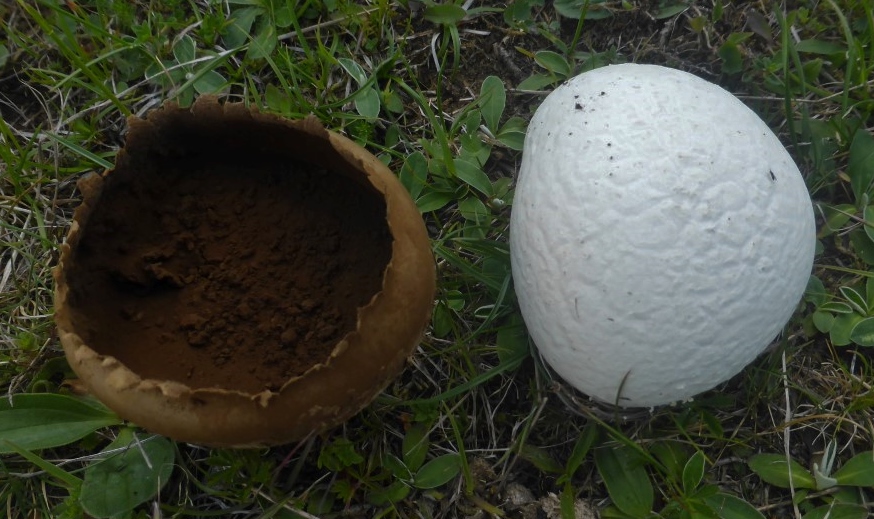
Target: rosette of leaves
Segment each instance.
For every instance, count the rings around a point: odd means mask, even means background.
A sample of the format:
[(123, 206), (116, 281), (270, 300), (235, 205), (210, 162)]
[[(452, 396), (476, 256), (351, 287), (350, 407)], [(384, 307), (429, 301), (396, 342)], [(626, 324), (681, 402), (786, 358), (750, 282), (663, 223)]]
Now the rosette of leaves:
[(821, 457), (814, 461), (810, 471), (797, 461), (783, 454), (765, 453), (754, 455), (748, 461), (749, 467), (766, 483), (783, 488), (791, 488), (795, 490), (794, 500), (804, 514), (803, 519), (837, 518), (846, 519), (863, 519), (869, 516), (865, 504), (870, 501), (870, 489), (874, 484), (874, 451), (864, 451), (853, 456), (834, 471), (838, 454), (836, 441), (831, 440), (826, 446)]
[(828, 295), (821, 281), (817, 277), (812, 277), (809, 283), (805, 298), (816, 305), (816, 309), (810, 317), (811, 322), (818, 331), (829, 334), (829, 338), (834, 346), (846, 346), (852, 343), (861, 346), (874, 346), (874, 277), (869, 277), (863, 285), (838, 287), (839, 296), (833, 298)]

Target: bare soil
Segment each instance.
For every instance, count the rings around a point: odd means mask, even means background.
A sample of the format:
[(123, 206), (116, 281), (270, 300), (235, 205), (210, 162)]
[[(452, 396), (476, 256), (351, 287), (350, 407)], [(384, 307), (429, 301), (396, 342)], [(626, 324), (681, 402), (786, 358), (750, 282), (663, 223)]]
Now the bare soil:
[(145, 378), (177, 380), (195, 388), (216, 387), (252, 392), (278, 388), (289, 379), (326, 360), (337, 342), (356, 327), (357, 309), (367, 304), (381, 288), (382, 275), (391, 254), (391, 239), (386, 223), (384, 201), (345, 177), (304, 163), (289, 162), (286, 156), (252, 158), (252, 154), (224, 154), (219, 149), (181, 159), (151, 155), (152, 159), (109, 174), (98, 204), (85, 226), (69, 280), (78, 329), (86, 342), (99, 353), (114, 356)]

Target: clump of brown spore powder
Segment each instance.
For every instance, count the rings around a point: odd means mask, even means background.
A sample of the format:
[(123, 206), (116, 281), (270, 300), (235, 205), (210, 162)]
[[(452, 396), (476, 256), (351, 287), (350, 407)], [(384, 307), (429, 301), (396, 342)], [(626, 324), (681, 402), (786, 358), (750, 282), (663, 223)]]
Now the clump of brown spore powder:
[(391, 237), (387, 227), (385, 203), (373, 189), (342, 174), (280, 155), (223, 150), (220, 145), (201, 153), (148, 153), (130, 157), (125, 166), (107, 175), (98, 201), (87, 220), (68, 275), (73, 316), (85, 342), (98, 353), (115, 357), (144, 378), (179, 381), (193, 388), (214, 387), (250, 392), (280, 388), (287, 380), (326, 360), (337, 342), (356, 327), (358, 308), (366, 305), (381, 290), (382, 276), (391, 255)]

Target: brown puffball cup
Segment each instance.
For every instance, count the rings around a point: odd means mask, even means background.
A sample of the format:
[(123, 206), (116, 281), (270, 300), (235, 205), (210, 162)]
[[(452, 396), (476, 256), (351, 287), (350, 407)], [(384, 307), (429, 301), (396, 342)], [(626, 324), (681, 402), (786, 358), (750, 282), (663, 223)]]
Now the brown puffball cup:
[(129, 133), (112, 169), (79, 182), (83, 196), (55, 269), (55, 321), (68, 362), (93, 395), (127, 421), (176, 440), (212, 446), (257, 447), (296, 441), (340, 424), (364, 408), (400, 373), (429, 321), (435, 288), (435, 264), (422, 217), (406, 190), (386, 166), (353, 141), (323, 128), (316, 119), (290, 120), (204, 96), (186, 110), (170, 103), (143, 118), (129, 118)]

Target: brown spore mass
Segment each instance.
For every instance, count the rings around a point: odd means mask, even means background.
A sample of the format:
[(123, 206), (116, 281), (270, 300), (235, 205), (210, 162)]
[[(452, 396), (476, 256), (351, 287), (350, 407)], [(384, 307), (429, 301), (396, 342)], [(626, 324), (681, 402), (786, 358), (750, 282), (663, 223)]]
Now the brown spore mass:
[(238, 128), (234, 133), (222, 130), (186, 141), (184, 130), (168, 141), (128, 153), (117, 168), (105, 176), (101, 192), (85, 224), (68, 273), (72, 317), (85, 342), (98, 353), (116, 357), (141, 377), (182, 382), (192, 388), (215, 387), (253, 393), (267, 389), (278, 390), (286, 381), (327, 360), (336, 344), (356, 328), (358, 309), (367, 305), (380, 290), (384, 271), (391, 256), (392, 239), (386, 221), (386, 205), (369, 186), (343, 173), (280, 153), (268, 153), (259, 144), (270, 137)]

